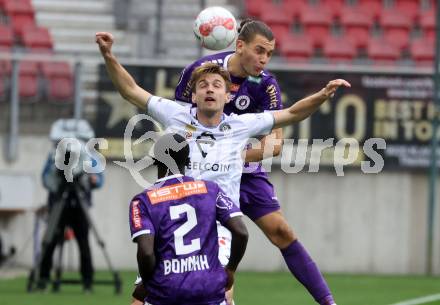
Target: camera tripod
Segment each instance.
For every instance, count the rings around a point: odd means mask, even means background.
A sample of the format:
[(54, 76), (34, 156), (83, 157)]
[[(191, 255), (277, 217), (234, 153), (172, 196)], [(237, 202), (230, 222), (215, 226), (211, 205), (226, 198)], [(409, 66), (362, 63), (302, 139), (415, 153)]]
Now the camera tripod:
[[(34, 261), (34, 265), (29, 274), (27, 284), (27, 291), (31, 292), (36, 290), (41, 279), (40, 269), (42, 261), (46, 254), (49, 246), (55, 241), (63, 212), (69, 203), (71, 194), (74, 194), (76, 201), (85, 216), (85, 219), (97, 241), (97, 242), (103, 253), (109, 270), (113, 277), (113, 280), (93, 280), (93, 285), (114, 285), (116, 295), (122, 292), (122, 283), (118, 272), (114, 270), (103, 240), (100, 236), (88, 212), (87, 204), (89, 200), (83, 187), (79, 181), (81, 179), (76, 179), (76, 182), (70, 183), (65, 183), (61, 195), (54, 203), (49, 214), (47, 227), (43, 238), (41, 252)], [(61, 284), (83, 284), (82, 280), (78, 279), (62, 279), (62, 264), (63, 240), (61, 239), (58, 243), (59, 250), (58, 254), (58, 263), (55, 269), (55, 277), (52, 283), (52, 292), (59, 292)]]

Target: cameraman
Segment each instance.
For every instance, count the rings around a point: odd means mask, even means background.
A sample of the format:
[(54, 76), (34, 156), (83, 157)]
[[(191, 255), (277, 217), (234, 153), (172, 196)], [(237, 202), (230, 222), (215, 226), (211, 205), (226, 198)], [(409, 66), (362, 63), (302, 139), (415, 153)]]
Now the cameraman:
[[(80, 256), (81, 275), (84, 292), (91, 292), (94, 272), (88, 238), (89, 226), (86, 215), (79, 202), (80, 197), (88, 209), (91, 205), (91, 190), (102, 187), (103, 181), (103, 177), (102, 173), (94, 174), (89, 174), (82, 171), (81, 166), (78, 166), (74, 169), (73, 182), (66, 182), (64, 172), (55, 167), (55, 152), (51, 152), (47, 160), (42, 174), (42, 178), (44, 186), (48, 191), (48, 200), (49, 222), (51, 217), (57, 217), (52, 212), (55, 205), (63, 203), (65, 204), (58, 221), (53, 238), (43, 246), (43, 256), (39, 268), (40, 272), (39, 276), (38, 287), (41, 290), (45, 290), (50, 278), (50, 272), (52, 265), (52, 256), (57, 243), (62, 242), (64, 238), (65, 226), (72, 228), (79, 248)], [(71, 158), (71, 152), (67, 151), (64, 162), (66, 166)], [(97, 166), (97, 159), (89, 158), (92, 162), (92, 167)], [(85, 154), (81, 153), (80, 160)]]

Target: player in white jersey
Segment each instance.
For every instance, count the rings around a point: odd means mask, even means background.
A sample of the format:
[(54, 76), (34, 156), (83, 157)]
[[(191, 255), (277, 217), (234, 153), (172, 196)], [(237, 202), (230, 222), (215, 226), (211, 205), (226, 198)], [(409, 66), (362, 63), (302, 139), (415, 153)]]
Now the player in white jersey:
[(192, 75), (192, 100), (197, 106), (193, 111), (170, 100), (154, 96), (139, 86), (126, 70), (119, 63), (111, 51), (114, 40), (110, 33), (101, 32), (96, 34), (96, 39), (105, 62), (108, 73), (113, 83), (123, 98), (132, 104), (142, 109), (166, 127), (185, 135), (190, 143), (191, 174), (195, 178), (215, 181), (226, 191), (228, 196), (239, 206), (239, 189), (242, 167), (241, 153), (249, 138), (270, 133), (272, 129), (279, 128), (303, 120), (313, 113), (327, 100), (331, 97), (340, 86), (350, 87), (349, 83), (342, 79), (331, 80), (322, 90), (297, 102), (290, 107), (279, 111), (228, 116), (223, 113), (224, 106), (229, 100), (230, 78), (228, 73), (221, 67), (215, 64), (205, 64), (195, 70)]

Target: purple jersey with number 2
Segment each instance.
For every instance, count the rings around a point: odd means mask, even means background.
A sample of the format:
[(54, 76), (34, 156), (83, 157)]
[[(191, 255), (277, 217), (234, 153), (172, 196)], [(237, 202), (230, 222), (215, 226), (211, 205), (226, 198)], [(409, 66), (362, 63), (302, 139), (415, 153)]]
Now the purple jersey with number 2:
[(219, 304), (224, 301), (226, 280), (226, 274), (218, 258), (218, 242), (216, 221), (224, 224), (232, 217), (243, 215), (240, 211), (224, 193), (216, 183), (202, 180), (198, 180), (185, 176), (172, 176), (157, 180), (155, 185), (134, 197), (130, 204), (130, 210), (129, 214), (131, 235), (133, 240), (143, 234), (154, 234), (154, 250), (156, 261), (156, 267), (153, 277), (146, 284), (147, 294), (146, 302), (156, 305), (196, 305)]
[[(236, 113), (234, 114), (257, 113), (265, 111), (270, 111), (282, 109), (281, 91), (276, 80), (268, 71), (264, 70), (259, 76), (255, 77), (250, 76), (245, 78), (235, 77), (231, 75), (232, 86), (231, 87), (231, 97), (230, 102), (225, 105), (224, 112), (227, 114)], [(180, 79), (175, 91), (175, 100), (191, 103), (191, 85), (190, 80), (192, 72), (198, 67), (207, 62), (215, 63), (221, 66), (226, 70), (229, 58), (234, 54), (229, 51), (206, 56), (199, 59), (188, 66), (182, 71)], [(266, 176), (268, 175), (261, 171), (261, 167), (253, 165), (247, 172), (252, 172), (247, 175)], [(242, 174), (246, 175), (246, 171)]]

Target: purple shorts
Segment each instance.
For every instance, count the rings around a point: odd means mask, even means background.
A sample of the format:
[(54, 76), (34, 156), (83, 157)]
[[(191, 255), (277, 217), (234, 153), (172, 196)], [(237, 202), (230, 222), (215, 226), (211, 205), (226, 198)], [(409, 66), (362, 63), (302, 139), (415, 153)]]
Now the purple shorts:
[(276, 196), (273, 185), (269, 181), (267, 176), (247, 174), (243, 174), (242, 176), (240, 188), (240, 210), (253, 221), (257, 220), (261, 217), (273, 212), (280, 210), (280, 205)]

